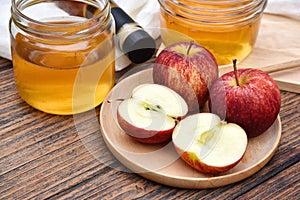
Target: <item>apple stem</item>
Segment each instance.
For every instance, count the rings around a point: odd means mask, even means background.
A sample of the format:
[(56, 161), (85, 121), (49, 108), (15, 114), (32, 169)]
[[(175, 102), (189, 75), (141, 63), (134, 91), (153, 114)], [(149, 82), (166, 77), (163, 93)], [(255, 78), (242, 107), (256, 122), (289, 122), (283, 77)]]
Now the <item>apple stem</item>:
[(194, 42), (195, 41), (191, 40), (188, 47), (187, 52), (187, 57), (189, 55), (191, 48), (194, 43)]
[(237, 66), (236, 65), (237, 59), (233, 59), (233, 63), (234, 73), (237, 87), (238, 86), (240, 86), (238, 78), (237, 70)]

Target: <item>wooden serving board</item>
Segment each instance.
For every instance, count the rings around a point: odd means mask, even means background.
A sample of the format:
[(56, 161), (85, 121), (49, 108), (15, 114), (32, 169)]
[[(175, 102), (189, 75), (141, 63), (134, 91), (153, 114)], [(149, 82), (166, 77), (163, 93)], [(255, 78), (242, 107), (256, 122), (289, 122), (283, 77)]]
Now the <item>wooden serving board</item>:
[(282, 128), (281, 127), (281, 121), (279, 116), (272, 126), (265, 132), (261, 135), (257, 137), (249, 139), (247, 149), (245, 155), (240, 163), (229, 171), (216, 175), (209, 175), (198, 172), (190, 167), (180, 159), (173, 146), (172, 142), (165, 144), (146, 145), (133, 140), (120, 128), (116, 117), (119, 101), (108, 103), (107, 100), (116, 99), (122, 99), (130, 97), (132, 90), (139, 85), (145, 83), (153, 83), (152, 74), (152, 68), (148, 68), (125, 78), (118, 83), (111, 91), (104, 101), (100, 111), (100, 125), (103, 138), (106, 144), (115, 157), (128, 168), (132, 171), (150, 180), (166, 185), (174, 187), (194, 189), (215, 188), (237, 182), (250, 176), (260, 170), (272, 157), (276, 151), (280, 141)]

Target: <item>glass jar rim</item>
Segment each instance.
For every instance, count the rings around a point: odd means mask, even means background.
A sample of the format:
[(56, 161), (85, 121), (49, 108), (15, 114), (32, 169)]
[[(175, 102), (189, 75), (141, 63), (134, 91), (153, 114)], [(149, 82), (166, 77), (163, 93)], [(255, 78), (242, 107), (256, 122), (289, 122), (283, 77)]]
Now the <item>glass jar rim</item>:
[(267, 0), (242, 0), (238, 1), (234, 0), (196, 0), (187, 0), (183, 2), (178, 0), (158, 0), (162, 10), (170, 15), (189, 21), (192, 23), (198, 23), (204, 25), (212, 24), (217, 25), (229, 25), (242, 23), (246, 23), (252, 19), (258, 17), (264, 10), (267, 4)]
[[(80, 2), (95, 6), (99, 9), (99, 12), (90, 18), (85, 18), (84, 20), (76, 21), (69, 23), (52, 23), (38, 20), (31, 17), (27, 15), (22, 12), (25, 8), (36, 5), (40, 3), (50, 2), (46, 0), (42, 0), (31, 2), (33, 1), (29, 1), (19, 0), (17, 3), (17, 0), (12, 0), (11, 13), (11, 20), (16, 24), (17, 24), (20, 29), (33, 32), (44, 32), (42, 30), (47, 30), (43, 33), (52, 32), (56, 32), (57, 34), (62, 33), (60, 34), (64, 35), (64, 30), (70, 30), (70, 27), (78, 27), (78, 29), (84, 29), (84, 27), (93, 29), (93, 27), (99, 27), (100, 23), (96, 22), (102, 21), (106, 21), (110, 14), (110, 8), (108, 0), (97, 0), (89, 1), (91, 0), (85, 1), (86, 0), (78, 1), (73, 2)], [(37, 26), (41, 28), (40, 30), (36, 30), (33, 26)], [(29, 30), (27, 25), (28, 25), (30, 22), (31, 26)], [(67, 34), (71, 34), (70, 32)], [(100, 6), (103, 5), (103, 7)], [(101, 25), (104, 26), (106, 25)]]

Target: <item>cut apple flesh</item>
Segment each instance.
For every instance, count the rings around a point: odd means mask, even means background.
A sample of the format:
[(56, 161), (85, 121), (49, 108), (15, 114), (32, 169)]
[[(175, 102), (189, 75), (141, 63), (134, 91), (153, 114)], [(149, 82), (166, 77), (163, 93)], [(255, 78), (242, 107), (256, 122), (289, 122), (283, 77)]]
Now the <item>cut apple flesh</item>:
[(181, 117), (187, 114), (187, 109), (188, 111), (187, 105), (185, 101), (181, 96), (171, 89), (165, 86), (157, 84), (142, 84), (137, 87), (133, 90), (131, 98), (138, 100), (143, 104), (147, 107), (147, 105), (155, 109), (158, 108), (157, 111), (162, 112), (166, 115), (172, 117)]
[(130, 98), (123, 101), (118, 108), (118, 121), (120, 126), (124, 131), (124, 132), (141, 142), (150, 143), (159, 143), (167, 140), (171, 138), (172, 131), (177, 123), (177, 121), (187, 114), (188, 108), (184, 99), (178, 94), (165, 86), (154, 84), (143, 84), (138, 86), (134, 89)]
[(136, 99), (132, 98), (130, 99), (124, 100), (120, 105), (119, 112), (120, 116), (125, 119), (131, 124), (139, 128), (142, 128), (148, 130), (166, 130), (171, 129), (175, 126), (175, 122), (174, 118), (170, 117), (167, 116), (164, 112), (164, 111), (157, 107), (160, 107), (158, 106), (153, 106), (153, 108), (146, 103)]
[(247, 143), (247, 136), (244, 130), (238, 125), (221, 121), (217, 115), (209, 113), (200, 113), (187, 117), (178, 123), (174, 130), (172, 138), (176, 149), (180, 153), (183, 160), (187, 161), (189, 165), (203, 172), (219, 173), (228, 170), (236, 165), (241, 159), (246, 151)]

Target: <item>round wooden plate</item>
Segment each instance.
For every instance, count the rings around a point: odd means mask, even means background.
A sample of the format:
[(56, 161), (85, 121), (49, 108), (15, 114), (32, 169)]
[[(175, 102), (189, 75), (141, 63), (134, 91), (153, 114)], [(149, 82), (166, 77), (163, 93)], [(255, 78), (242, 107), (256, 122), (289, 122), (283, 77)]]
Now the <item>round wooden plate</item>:
[(100, 118), (101, 131), (106, 144), (115, 157), (124, 165), (131, 170), (150, 180), (163, 184), (175, 187), (186, 188), (212, 188), (222, 186), (236, 182), (246, 178), (258, 171), (269, 161), (274, 154), (279, 144), (281, 133), (281, 122), (279, 116), (272, 126), (264, 133), (257, 137), (249, 139), (247, 150), (245, 155), (239, 164), (230, 170), (224, 173), (216, 175), (209, 175), (198, 172), (187, 165), (181, 160), (173, 147), (172, 141), (166, 144), (147, 145), (137, 142), (128, 137), (120, 128), (116, 118), (117, 108), (120, 102), (116, 101), (108, 104), (106, 100), (125, 98), (129, 97), (133, 88), (142, 83), (152, 83), (152, 69), (150, 68), (134, 74), (124, 79), (113, 88), (101, 107)]

